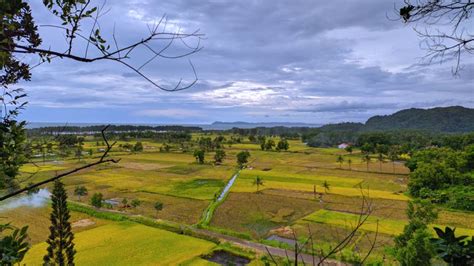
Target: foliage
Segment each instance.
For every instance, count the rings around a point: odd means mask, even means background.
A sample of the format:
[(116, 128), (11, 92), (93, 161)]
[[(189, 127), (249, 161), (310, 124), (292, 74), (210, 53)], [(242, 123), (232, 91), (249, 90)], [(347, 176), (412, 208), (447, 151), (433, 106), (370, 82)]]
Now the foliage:
[(340, 165), (340, 168), (342, 168), (342, 164), (344, 161), (344, 159), (342, 155), (339, 155), (336, 160)]
[(257, 187), (257, 192), (259, 192), (259, 187), (264, 185), (263, 179), (259, 176), (257, 176), (254, 181), (254, 185), (258, 186)]
[(409, 266), (414, 265), (431, 265), (430, 262), (434, 255), (434, 251), (430, 241), (430, 234), (427, 225), (432, 222), (437, 218), (437, 212), (429, 201), (418, 201), (414, 202), (408, 202), (407, 215), (409, 219), (409, 224), (404, 227), (403, 233), (396, 237), (395, 238), (395, 246), (394, 251), (396, 259), (403, 265)]
[(74, 238), (71, 225), (69, 221), (70, 216), (67, 204), (67, 194), (61, 181), (57, 179), (54, 184), (54, 187), (51, 198), (52, 202), (52, 210), (50, 218), (51, 222), (50, 231), (50, 235), (46, 242), (48, 244), (47, 253), (43, 259), (45, 265), (74, 265), (74, 258), (76, 251), (75, 251), (73, 242)]
[(439, 238), (431, 238), (431, 243), (434, 247), (437, 254), (446, 262), (450, 265), (468, 265), (474, 262), (474, 237), (473, 235), (469, 241), (468, 236), (455, 236), (455, 228), (445, 227), (445, 231), (437, 227), (433, 227), (438, 237)]
[(133, 151), (136, 152), (142, 152), (143, 150), (143, 146), (142, 142), (136, 142), (134, 146), (133, 147)]
[(10, 116), (6, 116), (0, 123), (0, 189), (6, 189), (13, 190), (18, 188), (16, 178), (19, 173), (19, 169), (27, 160), (25, 152), (25, 146), (26, 136), (24, 127), (26, 122), (18, 122)]
[(375, 131), (405, 129), (421, 130), (421, 129), (433, 132), (470, 132), (474, 131), (474, 109), (465, 108), (460, 106), (453, 106), (451, 107), (444, 107), (428, 109), (420, 109), (412, 108), (399, 111), (391, 115), (383, 116), (375, 116), (368, 119), (363, 130), (370, 131)]
[[(15, 228), (8, 224), (2, 224), (0, 227), (0, 232), (2, 236), (0, 240), (0, 265), (10, 265), (19, 264), (23, 259), (25, 255), (29, 248), (27, 240), (27, 231), (28, 227), (26, 226), (20, 229)], [(6, 231), (12, 231), (12, 234), (5, 234)]]
[(223, 160), (226, 156), (226, 154), (224, 150), (220, 149), (219, 149), (217, 150), (216, 151), (214, 157), (215, 162), (218, 163), (222, 163)]
[(444, 204), (452, 208), (467, 210), (474, 210), (474, 177), (471, 172), (473, 170), (469, 162), (472, 158), (472, 149), (470, 145), (463, 151), (456, 151), (449, 148), (431, 148), (415, 152), (407, 164), (411, 171), (408, 186), (408, 190), (413, 196), (432, 200), (434, 202)]
[(195, 150), (193, 155), (196, 159), (196, 161), (200, 164), (204, 164), (205, 158), (205, 151), (201, 149), (197, 150)]
[(86, 196), (88, 193), (88, 191), (86, 187), (84, 186), (76, 186), (74, 190), (74, 193), (77, 197), (78, 195), (79, 201), (82, 196)]
[(237, 163), (239, 167), (243, 167), (247, 162), (248, 164), (248, 160), (251, 155), (250, 154), (248, 151), (242, 151), (237, 154)]
[(276, 150), (279, 151), (283, 150), (287, 151), (289, 148), (289, 144), (287, 140), (286, 139), (282, 139), (277, 143)]
[(103, 194), (101, 193), (94, 193), (90, 201), (91, 201), (91, 205), (97, 208), (101, 208), (103, 204)]
[(131, 202), (131, 206), (134, 208), (136, 208), (140, 206), (141, 205), (141, 201), (137, 199), (133, 199)]

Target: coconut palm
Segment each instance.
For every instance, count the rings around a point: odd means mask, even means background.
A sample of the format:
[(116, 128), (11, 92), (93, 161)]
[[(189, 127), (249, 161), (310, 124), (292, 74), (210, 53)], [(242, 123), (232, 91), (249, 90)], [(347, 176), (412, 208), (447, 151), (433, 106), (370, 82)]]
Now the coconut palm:
[(344, 159), (342, 155), (340, 155), (338, 156), (336, 161), (340, 164), (340, 168), (342, 168), (342, 164), (344, 161)]
[(365, 153), (362, 158), (362, 161), (365, 162), (366, 162), (367, 172), (369, 171), (369, 166), (371, 159), (370, 155), (368, 154), (370, 153)]
[(263, 187), (263, 178), (262, 178), (258, 176), (257, 176), (254, 181), (254, 185), (258, 186), (257, 187), (257, 194), (259, 191), (259, 186), (262, 185)]
[(88, 191), (86, 187), (84, 186), (77, 186), (74, 191), (74, 193), (78, 198), (79, 201), (81, 201), (81, 197), (84, 196), (86, 196), (88, 193)]
[(327, 193), (330, 189), (330, 185), (326, 180), (322, 183), (324, 184), (322, 185), (324, 189), (326, 194), (327, 194)]
[(395, 162), (398, 158), (398, 150), (395, 148), (393, 148), (389, 150), (389, 152), (388, 156), (390, 160), (392, 163), (393, 173), (395, 173)]
[(384, 157), (382, 153), (379, 153), (377, 159), (377, 160), (379, 163), (379, 171), (382, 172), (382, 164), (384, 161)]

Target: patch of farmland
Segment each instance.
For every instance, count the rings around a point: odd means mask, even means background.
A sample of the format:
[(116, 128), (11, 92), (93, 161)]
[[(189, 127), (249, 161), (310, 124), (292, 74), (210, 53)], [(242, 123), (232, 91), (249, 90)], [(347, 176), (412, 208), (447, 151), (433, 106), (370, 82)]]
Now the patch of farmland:
[(210, 225), (237, 231), (250, 233), (258, 237), (265, 235), (270, 230), (283, 225), (287, 225), (301, 218), (319, 208), (319, 204), (314, 201), (302, 199), (284, 197), (259, 193), (230, 193), (227, 198), (216, 210)]
[[(351, 229), (356, 225), (359, 218), (359, 214), (345, 213), (325, 210), (321, 209), (303, 218), (303, 221), (329, 224)], [(361, 230), (373, 232), (376, 232), (378, 227), (379, 233), (390, 235), (397, 235), (403, 232), (404, 226), (408, 224), (408, 220), (402, 220), (388, 219), (375, 216), (370, 216), (365, 223), (361, 226)], [(474, 230), (467, 228), (457, 228), (456, 230), (457, 234), (464, 235), (474, 235)], [(429, 227), (444, 227), (444, 226), (437, 224), (433, 224)], [(436, 231), (432, 230), (434, 236)]]
[[(207, 241), (154, 228), (128, 222), (122, 222), (118, 223), (113, 223), (75, 234), (75, 245), (77, 252), (75, 261), (77, 265), (170, 265), (176, 265), (206, 253), (216, 245)], [(38, 265), (42, 263), (42, 259), (46, 250), (46, 243), (41, 243), (33, 246), (26, 256), (23, 262), (27, 265)]]

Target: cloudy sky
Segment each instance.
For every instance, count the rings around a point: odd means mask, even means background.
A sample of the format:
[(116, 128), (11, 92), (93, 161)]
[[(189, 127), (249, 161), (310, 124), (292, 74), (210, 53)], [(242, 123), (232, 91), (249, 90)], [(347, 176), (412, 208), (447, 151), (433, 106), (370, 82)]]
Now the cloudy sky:
[[(420, 50), (418, 37), (411, 27), (389, 19), (394, 17), (394, 5), (402, 5), (399, 0), (345, 0), (323, 1), (301, 0), (251, 0), (233, 1), (211, 0), (135, 0), (131, 1), (107, 1), (110, 11), (100, 19), (101, 30), (106, 35), (112, 32), (114, 27), (119, 45), (127, 45), (145, 36), (148, 31), (147, 26), (156, 22), (165, 14), (167, 19), (166, 31), (192, 32), (198, 29), (207, 36), (201, 42), (203, 50), (189, 57), (196, 68), (199, 80), (191, 89), (173, 93), (161, 91), (129, 70), (113, 62), (83, 64), (68, 60), (56, 60), (33, 69), (33, 81), (21, 84), (29, 94), (29, 104), (22, 117), (33, 122), (132, 123), (210, 123), (214, 121), (287, 122), (324, 123), (347, 121), (364, 121), (374, 114), (388, 114), (404, 108), (461, 105), (474, 108), (474, 61), (472, 56), (463, 61), (464, 69), (459, 77), (453, 77), (451, 71), (452, 63), (427, 66), (419, 64), (424, 52)], [(182, 77), (184, 82), (193, 80), (193, 74), (187, 59), (172, 60), (159, 58), (145, 67), (144, 73), (154, 81), (165, 86), (171, 86)], [(58, 29), (40, 26), (44, 47), (64, 49), (64, 33)], [(58, 24), (39, 1), (30, 1), (38, 25)], [(138, 66), (152, 56), (146, 49), (134, 51), (130, 62)], [(184, 52), (183, 46), (177, 42), (166, 53), (171, 56)], [(76, 53), (83, 53), (84, 44), (78, 41)], [(152, 47), (159, 49), (165, 43), (155, 42)]]

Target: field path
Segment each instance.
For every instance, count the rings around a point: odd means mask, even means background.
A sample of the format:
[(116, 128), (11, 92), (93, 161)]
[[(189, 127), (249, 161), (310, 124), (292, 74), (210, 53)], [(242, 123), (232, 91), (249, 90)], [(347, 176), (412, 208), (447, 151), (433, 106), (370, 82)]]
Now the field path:
[[(294, 252), (290, 250), (290, 251), (280, 248), (270, 246), (259, 243), (254, 242), (231, 236), (222, 234), (215, 232), (203, 229), (191, 229), (199, 233), (223, 240), (244, 248), (253, 250), (261, 254), (266, 254), (270, 253), (272, 256), (284, 258), (288, 256), (291, 260), (295, 260)], [(303, 262), (308, 265), (313, 265), (313, 256), (309, 254), (300, 253), (298, 259), (299, 261)], [(351, 265), (345, 263), (333, 260), (326, 260), (322, 265), (337, 266), (346, 266)], [(314, 265), (318, 264), (319, 260), (316, 256), (314, 259)]]

